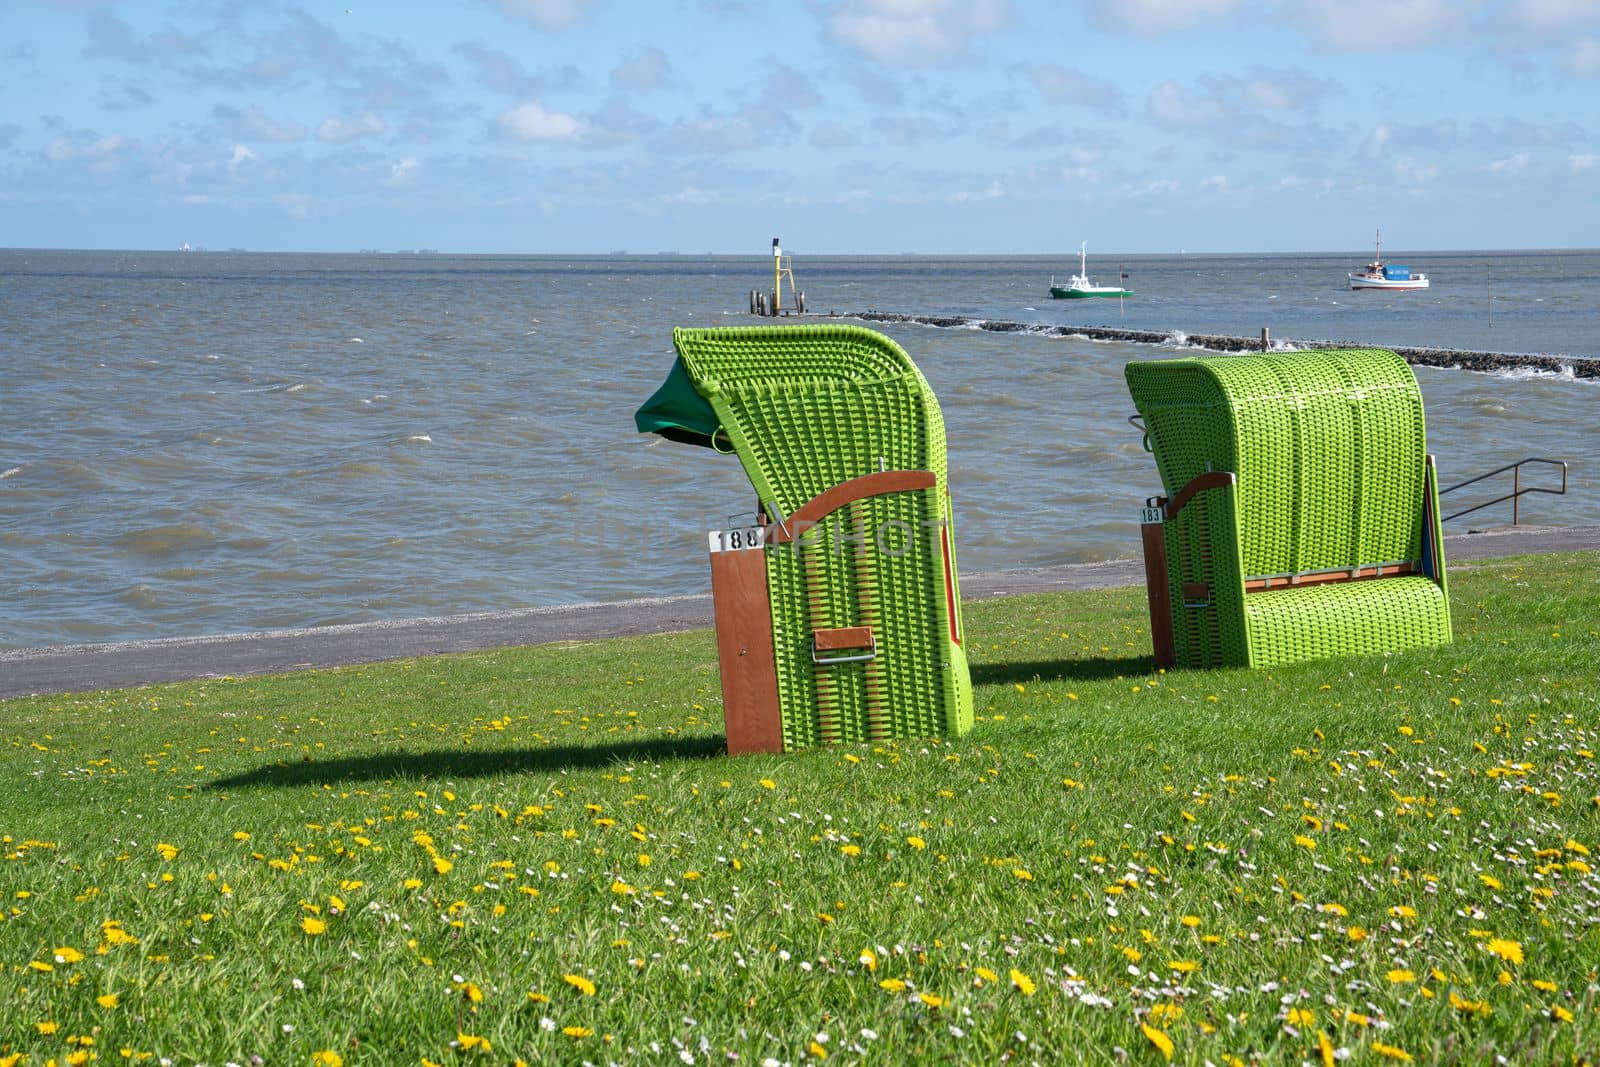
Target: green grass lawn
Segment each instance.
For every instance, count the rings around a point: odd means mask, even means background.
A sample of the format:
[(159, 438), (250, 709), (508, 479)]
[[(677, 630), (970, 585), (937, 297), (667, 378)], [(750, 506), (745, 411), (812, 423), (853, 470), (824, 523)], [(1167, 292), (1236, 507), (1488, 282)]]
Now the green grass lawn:
[(357, 668), (0, 703), (0, 1063), (345, 1064), (806, 1061), (1242, 1063), (1572, 1061), (1600, 1050), (1600, 553), (1491, 562), (1452, 575), (1456, 643), (1448, 648), (1271, 670), (1153, 673), (1142, 590), (1050, 594), (967, 605), (979, 721), (967, 738), (732, 759), (723, 755), (716, 650), (709, 632), (450, 656)]

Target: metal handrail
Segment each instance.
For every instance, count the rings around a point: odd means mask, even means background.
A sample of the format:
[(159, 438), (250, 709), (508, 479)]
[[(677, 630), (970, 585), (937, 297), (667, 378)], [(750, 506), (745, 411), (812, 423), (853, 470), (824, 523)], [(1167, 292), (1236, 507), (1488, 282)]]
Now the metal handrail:
[[(1513, 527), (1519, 523), (1518, 500), (1522, 495), (1530, 493), (1544, 493), (1554, 495), (1566, 495), (1568, 464), (1562, 460), (1540, 457), (1528, 457), (1438, 491), (1441, 498), (1446, 494), (1508, 471), (1513, 472), (1513, 489), (1511, 493), (1443, 517), (1442, 521), (1449, 521), (1510, 499), (1513, 504)], [(1523, 488), (1520, 484), (1520, 470), (1523, 465), (1537, 463), (1560, 467), (1562, 474), (1561, 489), (1538, 487)]]

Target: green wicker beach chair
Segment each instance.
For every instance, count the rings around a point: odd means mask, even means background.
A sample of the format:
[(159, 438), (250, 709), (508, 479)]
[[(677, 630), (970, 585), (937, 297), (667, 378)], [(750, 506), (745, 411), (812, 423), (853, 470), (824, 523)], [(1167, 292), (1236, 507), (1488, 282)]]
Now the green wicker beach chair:
[(1384, 349), (1353, 349), (1130, 362), (1124, 372), (1167, 494), (1147, 502), (1143, 529), (1156, 661), (1160, 666), (1266, 666), (1335, 655), (1362, 654), (1449, 643), (1451, 632), (1433, 456), (1426, 454), (1422, 397), (1411, 370), (1399, 356)]
[[(760, 509), (759, 557), (741, 553), (764, 570), (765, 588), (751, 594), (770, 605), (771, 646), (723, 633), (736, 623), (720, 601), (717, 612), (730, 750), (793, 749), (827, 743), (963, 734), (972, 724), (970, 680), (963, 647), (942, 418), (936, 399), (918, 369), (895, 341), (873, 331), (844, 324), (674, 330), (678, 359), (667, 381), (636, 415), (638, 429), (735, 453), (756, 491)], [(771, 654), (778, 725), (753, 743), (735, 723), (741, 701), (762, 700), (769, 689), (751, 670)], [(714, 588), (720, 555), (713, 535)], [(746, 681), (735, 686), (730, 675), (743, 671)]]

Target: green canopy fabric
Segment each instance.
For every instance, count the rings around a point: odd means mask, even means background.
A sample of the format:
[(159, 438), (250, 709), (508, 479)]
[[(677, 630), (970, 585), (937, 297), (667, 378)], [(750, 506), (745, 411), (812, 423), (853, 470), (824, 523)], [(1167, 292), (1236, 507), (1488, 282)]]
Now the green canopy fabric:
[(676, 358), (664, 382), (635, 414), (636, 428), (642, 433), (653, 433), (674, 441), (728, 451), (731, 445), (711, 405), (695, 388), (681, 358)]

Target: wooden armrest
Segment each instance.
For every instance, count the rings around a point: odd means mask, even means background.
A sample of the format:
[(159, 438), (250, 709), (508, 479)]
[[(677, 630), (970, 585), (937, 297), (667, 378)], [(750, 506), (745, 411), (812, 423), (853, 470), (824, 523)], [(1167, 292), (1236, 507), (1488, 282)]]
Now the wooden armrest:
[(813, 498), (788, 517), (787, 522), (772, 526), (769, 543), (780, 544), (792, 541), (797, 533), (814, 527), (828, 515), (856, 500), (881, 494), (933, 488), (937, 483), (936, 475), (929, 471), (897, 470), (867, 475), (848, 480), (832, 487)]
[(1236, 483), (1237, 477), (1234, 473), (1225, 471), (1203, 473), (1190, 481), (1166, 504), (1164, 510), (1165, 518), (1170, 521), (1175, 518), (1183, 507), (1197, 494), (1210, 489), (1219, 488)]

